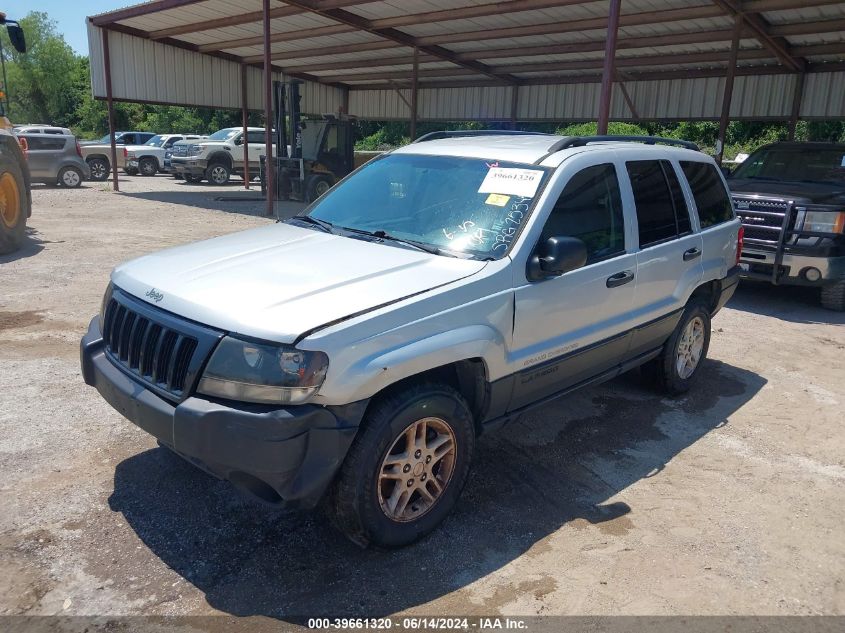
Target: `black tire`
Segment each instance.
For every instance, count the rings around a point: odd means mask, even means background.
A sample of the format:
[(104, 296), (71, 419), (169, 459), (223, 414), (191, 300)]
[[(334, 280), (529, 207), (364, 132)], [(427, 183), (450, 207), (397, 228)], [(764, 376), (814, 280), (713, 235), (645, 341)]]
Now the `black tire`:
[(138, 174), (138, 170), (135, 168), (130, 168), (126, 167), (128, 168), (124, 168), (124, 171), (127, 175), (134, 176)]
[(87, 158), (87, 162), (91, 171), (91, 176), (92, 180), (100, 182), (106, 181), (109, 177), (110, 171), (110, 165), (106, 159), (99, 157)]
[[(710, 314), (703, 303), (695, 301), (687, 305), (677, 326), (658, 357), (642, 366), (642, 370), (645, 376), (657, 387), (663, 392), (673, 395), (679, 395), (688, 391), (694, 382), (706, 358), (711, 334), (711, 325)], [(703, 338), (701, 350), (690, 374), (682, 375), (679, 369), (679, 355), (683, 352), (679, 349), (682, 344), (684, 334), (691, 322), (700, 319)], [(688, 371), (690, 366), (686, 366), (683, 370)]]
[(178, 173), (174, 173), (173, 172), (172, 177), (177, 180), (181, 180), (183, 179), (183, 175)]
[[(373, 403), (325, 500), (324, 506), (333, 524), (351, 540), (362, 547), (373, 546), (387, 549), (405, 546), (418, 540), (436, 528), (452, 510), (466, 482), (475, 445), (475, 432), (472, 414), (464, 398), (452, 388), (442, 384), (426, 383), (395, 390)], [(391, 485), (389, 481), (380, 481), (383, 462), (405, 437), (405, 431), (425, 419), (430, 420), (425, 428), (437, 438), (443, 438), (432, 429), (434, 424), (450, 429), (454, 440), (453, 448), (443, 457), (436, 457), (429, 472), (427, 465), (430, 459), (418, 451), (412, 454), (405, 448), (409, 461), (415, 461), (413, 468), (407, 463), (406, 477), (418, 477), (414, 490), (406, 503), (411, 512), (421, 512), (416, 517), (401, 521), (390, 517), (382, 507), (385, 491), (383, 485)], [(428, 475), (426, 489), (430, 493), (429, 485), (439, 486), (442, 492), (429, 504), (417, 492)], [(415, 482), (395, 482), (400, 491)], [(450, 472), (444, 486), (440, 478), (448, 475), (441, 470), (445, 465)]]
[(72, 166), (68, 166), (61, 169), (58, 175), (57, 181), (59, 185), (68, 188), (79, 188), (83, 180), (83, 174), (81, 170)]
[(215, 162), (208, 166), (206, 170), (205, 176), (209, 183), (216, 186), (221, 186), (227, 184), (231, 175), (231, 168), (226, 164), (222, 162)]
[(158, 170), (158, 164), (155, 158), (149, 157), (144, 157), (139, 160), (138, 173), (142, 176), (148, 177), (157, 175)]
[(306, 186), (306, 202), (310, 203), (316, 200), (327, 191), (333, 185), (333, 181), (330, 177), (321, 175), (314, 175), (308, 178)]
[(845, 280), (840, 280), (833, 283), (824, 285), (821, 290), (821, 305), (826, 309), (840, 312), (845, 311)]
[(26, 185), (21, 168), (18, 164), (6, 156), (0, 155), (0, 254), (6, 254), (18, 250), (25, 236), (27, 216), (27, 192)]
[(198, 176), (186, 173), (185, 175), (184, 173), (184, 180), (188, 183), (199, 183), (201, 182), (203, 178), (202, 176)]

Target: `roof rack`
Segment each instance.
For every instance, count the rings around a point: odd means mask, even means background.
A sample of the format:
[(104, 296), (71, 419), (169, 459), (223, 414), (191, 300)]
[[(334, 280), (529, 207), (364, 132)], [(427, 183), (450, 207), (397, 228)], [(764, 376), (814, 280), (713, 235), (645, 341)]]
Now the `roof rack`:
[(513, 130), (452, 130), (450, 131), (444, 130), (431, 132), (417, 138), (413, 143), (417, 143), (422, 142), (447, 138), (482, 136), (521, 136), (525, 135), (540, 136), (551, 136), (544, 133)]
[(548, 150), (548, 154), (573, 147), (585, 146), (589, 143), (602, 142), (638, 142), (651, 145), (658, 144), (673, 145), (697, 151), (700, 151), (699, 146), (692, 142), (683, 140), (652, 136), (620, 135), (595, 135), (593, 136), (574, 136), (565, 138), (552, 145)]

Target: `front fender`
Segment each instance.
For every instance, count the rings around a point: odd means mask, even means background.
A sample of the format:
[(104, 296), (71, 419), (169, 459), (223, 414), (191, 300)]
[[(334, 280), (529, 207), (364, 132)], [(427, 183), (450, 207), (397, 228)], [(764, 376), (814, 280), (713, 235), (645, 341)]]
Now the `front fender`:
[(372, 396), (389, 386), (402, 380), (448, 364), (475, 358), (482, 359), (489, 377), (492, 367), (500, 368), (504, 366), (506, 357), (505, 342), (501, 333), (489, 325), (471, 325), (443, 332), (410, 342), (400, 347), (382, 351), (376, 355), (365, 358), (351, 366), (335, 381), (337, 385), (343, 385), (343, 391), (349, 391), (349, 396), (359, 399)]

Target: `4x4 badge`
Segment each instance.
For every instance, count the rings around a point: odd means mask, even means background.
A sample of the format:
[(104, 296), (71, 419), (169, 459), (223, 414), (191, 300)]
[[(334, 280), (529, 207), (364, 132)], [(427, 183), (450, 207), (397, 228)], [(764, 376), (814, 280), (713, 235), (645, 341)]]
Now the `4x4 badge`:
[(157, 303), (161, 301), (164, 295), (156, 290), (157, 289), (153, 288), (144, 295)]

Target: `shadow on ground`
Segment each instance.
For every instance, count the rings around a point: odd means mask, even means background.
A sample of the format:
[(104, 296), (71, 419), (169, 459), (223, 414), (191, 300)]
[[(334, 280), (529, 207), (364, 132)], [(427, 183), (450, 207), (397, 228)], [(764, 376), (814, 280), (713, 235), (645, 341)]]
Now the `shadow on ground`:
[(38, 254), (43, 250), (45, 244), (54, 243), (62, 243), (62, 241), (49, 241), (41, 238), (39, 231), (31, 227), (27, 227), (23, 241), (20, 248), (15, 252), (3, 255), (0, 255), (0, 265), (22, 259), (34, 256)]
[[(255, 183), (250, 190), (244, 190), (242, 182), (234, 181), (227, 185), (218, 186), (209, 185), (201, 190), (195, 189), (198, 185), (185, 183), (179, 184), (185, 190), (138, 192), (119, 192), (123, 196), (171, 204), (184, 205), (204, 209), (212, 209), (232, 213), (256, 216), (263, 216), (267, 208), (259, 186)], [(306, 204), (294, 202), (275, 202), (275, 211), (282, 220), (289, 218), (305, 208)]]
[(808, 324), (817, 323), (845, 324), (845, 313), (828, 310), (820, 306), (820, 289), (800, 286), (777, 286), (767, 283), (742, 281), (727, 307), (734, 309), (772, 317), (791, 322)]
[(360, 550), (334, 531), (320, 514), (281, 514), (240, 498), (228, 484), (210, 478), (164, 449), (150, 450), (122, 461), (116, 468), (110, 508), (123, 514), (133, 530), (160, 560), (202, 591), (211, 607), (235, 615), (262, 615), (294, 621), (322, 615), (383, 615), (427, 603), (482, 578), (520, 556), (571, 521), (578, 527), (601, 530), (604, 540), (632, 528), (628, 514), (647, 510), (607, 501), (641, 479), (656, 476), (671, 459), (725, 421), (759, 391), (766, 381), (752, 372), (710, 360), (703, 368), (699, 387), (681, 400), (669, 401), (643, 387), (636, 373), (623, 376), (605, 385), (584, 390), (525, 416), (506, 428), (480, 439), (471, 477), (456, 510), (437, 531), (412, 547), (390, 553)]

